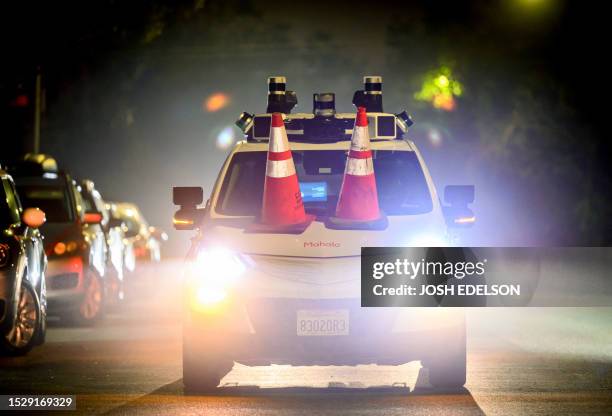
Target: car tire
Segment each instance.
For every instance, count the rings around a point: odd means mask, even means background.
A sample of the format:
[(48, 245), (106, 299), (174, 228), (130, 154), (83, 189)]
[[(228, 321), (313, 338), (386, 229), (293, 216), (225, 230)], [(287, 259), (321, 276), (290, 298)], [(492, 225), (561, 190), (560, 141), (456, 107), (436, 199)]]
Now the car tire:
[(21, 289), (19, 295), (18, 307), (14, 325), (7, 335), (1, 338), (0, 348), (4, 354), (15, 356), (26, 355), (34, 346), (38, 344), (37, 336), (41, 328), (41, 321), (43, 318), (41, 311), (39, 298), (36, 292), (28, 280), (22, 278)]
[(197, 343), (190, 341), (188, 334), (185, 334), (183, 341), (183, 384), (186, 392), (191, 393), (213, 393), (222, 379), (226, 375), (231, 371), (234, 363), (230, 358), (219, 352), (207, 351), (207, 347), (206, 343)]
[(437, 388), (459, 388), (463, 387), (466, 381), (466, 337), (465, 322), (452, 329), (449, 335), (440, 337), (437, 347), (431, 350), (436, 352), (423, 361), (423, 366), (429, 370), (429, 382), (432, 387)]
[(47, 309), (46, 290), (45, 277), (43, 273), (41, 276), (41, 282), (38, 294), (39, 298), (39, 302), (41, 314), (40, 324), (36, 333), (35, 337), (35, 341), (36, 345), (40, 345), (44, 344), (46, 340), (47, 320)]
[(104, 281), (95, 270), (88, 268), (84, 270), (85, 276), (84, 282), (85, 286), (85, 291), (82, 298), (79, 303), (75, 305), (69, 313), (63, 317), (68, 322), (77, 326), (92, 326), (104, 316), (105, 310), (105, 288)]

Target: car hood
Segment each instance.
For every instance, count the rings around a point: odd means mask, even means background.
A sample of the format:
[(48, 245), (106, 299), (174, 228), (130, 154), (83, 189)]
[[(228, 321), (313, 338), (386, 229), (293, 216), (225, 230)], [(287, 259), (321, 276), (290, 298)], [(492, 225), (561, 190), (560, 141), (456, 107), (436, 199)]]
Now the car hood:
[(315, 221), (301, 234), (250, 233), (245, 230), (252, 221), (252, 218), (224, 219), (210, 220), (202, 231), (203, 240), (206, 245), (223, 247), (246, 254), (297, 257), (336, 257), (359, 256), (361, 252), (361, 247), (392, 246), (415, 246), (419, 247), (443, 244), (447, 235), (443, 216), (435, 210), (427, 214), (403, 216), (388, 216), (389, 226), (383, 230), (336, 230), (328, 229), (323, 222)]

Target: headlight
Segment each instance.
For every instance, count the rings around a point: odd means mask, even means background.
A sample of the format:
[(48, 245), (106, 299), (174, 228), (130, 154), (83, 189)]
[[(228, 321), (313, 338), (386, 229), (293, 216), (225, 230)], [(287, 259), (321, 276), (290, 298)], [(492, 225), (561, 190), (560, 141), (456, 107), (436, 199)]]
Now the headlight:
[(205, 306), (210, 306), (215, 305), (223, 301), (227, 296), (227, 291), (222, 288), (200, 286), (195, 290), (194, 297), (198, 305)]
[(238, 255), (226, 249), (217, 247), (217, 248), (206, 249), (199, 252), (195, 262), (195, 266), (199, 272), (199, 274), (209, 281), (222, 281), (228, 283), (234, 283), (244, 272), (246, 268), (243, 262)]
[(226, 249), (217, 247), (204, 249), (199, 252), (195, 260), (191, 263), (188, 271), (187, 280), (191, 302), (191, 306), (197, 309), (204, 307), (205, 308), (217, 305), (226, 299), (228, 294), (228, 290), (238, 282), (243, 274), (246, 270), (246, 265), (238, 254), (232, 252)]

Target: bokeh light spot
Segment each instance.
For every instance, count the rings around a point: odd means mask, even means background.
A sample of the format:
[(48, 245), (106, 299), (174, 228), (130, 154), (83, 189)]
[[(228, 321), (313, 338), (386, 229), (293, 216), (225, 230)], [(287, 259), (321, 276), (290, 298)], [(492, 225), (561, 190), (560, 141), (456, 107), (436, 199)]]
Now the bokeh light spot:
[(444, 66), (437, 69), (426, 72), (421, 89), (414, 96), (416, 100), (430, 102), (434, 108), (446, 111), (453, 111), (456, 107), (456, 102), (455, 97), (461, 96), (463, 92), (463, 86), (459, 81), (454, 78), (450, 67)]
[(216, 144), (219, 149), (227, 149), (233, 145), (235, 140), (234, 135), (234, 131), (233, 127), (229, 126), (222, 129), (217, 136), (216, 140)]
[(449, 94), (439, 94), (434, 96), (432, 104), (433, 104), (434, 108), (439, 109), (446, 111), (453, 111), (455, 108), (455, 101), (453, 96)]
[(205, 101), (203, 107), (204, 111), (209, 112), (215, 112), (220, 110), (224, 108), (229, 104), (230, 100), (229, 96), (227, 94), (220, 92), (210, 95)]
[(448, 87), (449, 83), (449, 79), (445, 75), (441, 75), (436, 78), (436, 85), (440, 87), (440, 88), (444, 88)]
[(427, 137), (429, 141), (433, 147), (437, 147), (441, 146), (442, 142), (442, 133), (436, 128), (429, 128), (427, 132)]

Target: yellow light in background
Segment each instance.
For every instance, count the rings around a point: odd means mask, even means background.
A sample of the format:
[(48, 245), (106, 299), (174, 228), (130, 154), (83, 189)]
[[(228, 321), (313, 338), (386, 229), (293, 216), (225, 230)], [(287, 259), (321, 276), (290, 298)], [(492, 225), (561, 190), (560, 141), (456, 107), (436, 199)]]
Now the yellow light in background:
[(204, 111), (211, 112), (215, 112), (220, 110), (224, 108), (229, 104), (230, 100), (229, 96), (226, 94), (221, 92), (217, 92), (209, 96), (205, 101), (203, 107)]
[(450, 67), (446, 66), (430, 71), (425, 74), (421, 90), (414, 95), (416, 100), (430, 102), (434, 108), (446, 111), (453, 111), (456, 107), (456, 102), (455, 97), (460, 97), (463, 92), (463, 86), (458, 80), (454, 78)]
[(441, 75), (437, 77), (435, 81), (436, 85), (441, 88), (445, 88), (449, 86), (449, 79), (445, 75)]
[(518, 3), (527, 7), (539, 7), (545, 5), (550, 0), (517, 0)]

